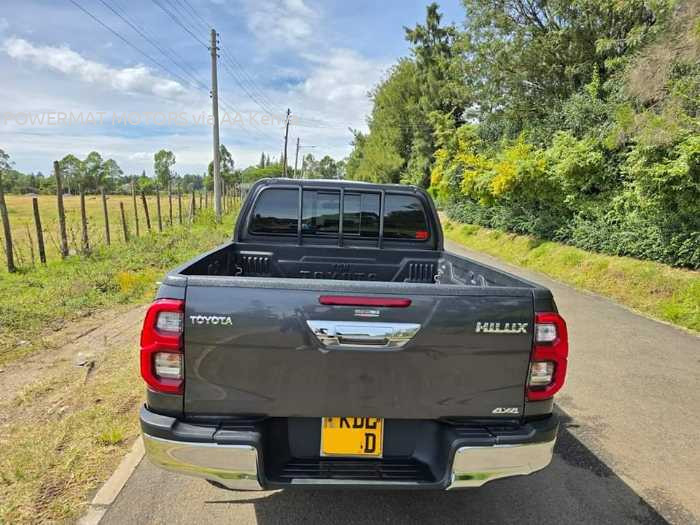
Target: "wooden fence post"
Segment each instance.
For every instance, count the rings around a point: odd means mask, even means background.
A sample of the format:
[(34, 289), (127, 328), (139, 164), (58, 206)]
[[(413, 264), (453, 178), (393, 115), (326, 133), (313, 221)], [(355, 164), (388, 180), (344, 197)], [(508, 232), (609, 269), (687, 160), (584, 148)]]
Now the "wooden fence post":
[(0, 214), (2, 219), (4, 236), (4, 244), (5, 248), (8, 272), (12, 273), (16, 271), (16, 267), (14, 261), (13, 246), (8, 213), (5, 201), (2, 177), (2, 170), (0, 170)]
[(193, 222), (195, 217), (196, 211), (195, 190), (193, 188), (192, 192), (191, 201), (190, 218)]
[(159, 232), (162, 232), (163, 228), (162, 227), (161, 204), (160, 197), (160, 191), (158, 187), (156, 190), (157, 218), (158, 222), (158, 228)]
[(182, 202), (181, 187), (179, 182), (178, 185), (177, 189), (178, 199), (178, 211), (179, 223), (181, 226), (183, 221), (182, 212)]
[(129, 243), (129, 237), (126, 219), (125, 213), (124, 206), (123, 202), (119, 202), (121, 218), (123, 234), (125, 243)]
[(33, 197), (32, 200), (33, 212), (36, 230), (38, 247), (40, 261), (42, 264), (46, 264), (46, 258), (45, 249), (42, 226), (39, 212), (38, 199), (37, 197)]
[(88, 224), (86, 212), (85, 199), (85, 195), (84, 190), (81, 185), (79, 189), (80, 195), (80, 207), (81, 217), (82, 239), (82, 251), (85, 256), (90, 253), (89, 237), (88, 230)]
[(56, 179), (57, 195), (58, 216), (59, 224), (60, 248), (60, 253), (63, 258), (67, 257), (69, 254), (66, 229), (65, 214), (63, 199), (62, 179), (60, 171), (59, 161), (54, 161), (54, 170)]
[(132, 197), (133, 203), (135, 223), (135, 227), (136, 237), (140, 236), (139, 220), (138, 213), (138, 209), (135, 188), (135, 182), (132, 180), (131, 185)]
[(147, 200), (145, 195), (145, 191), (141, 189), (141, 194), (145, 215), (147, 227), (149, 232), (151, 231), (151, 227), (150, 218), (148, 210)]
[(173, 212), (172, 191), (172, 181), (168, 180), (168, 202), (169, 220), (169, 224), (172, 228), (173, 222)]
[(201, 190), (199, 193), (199, 208), (201, 211), (202, 207), (203, 197)]
[(208, 193), (209, 195), (208, 189), (205, 188), (204, 199), (204, 204), (205, 208), (208, 208)]
[(106, 194), (104, 188), (101, 188), (101, 195), (102, 199), (103, 209), (105, 228), (105, 234), (106, 244), (109, 246), (111, 243), (110, 232), (108, 211)]

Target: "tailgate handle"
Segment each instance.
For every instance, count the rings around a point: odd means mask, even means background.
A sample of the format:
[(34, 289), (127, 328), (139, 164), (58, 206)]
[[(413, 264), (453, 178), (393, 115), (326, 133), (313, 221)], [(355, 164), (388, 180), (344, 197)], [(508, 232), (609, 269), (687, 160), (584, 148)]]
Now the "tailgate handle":
[(420, 328), (421, 324), (409, 323), (375, 323), (343, 321), (308, 320), (307, 324), (317, 339), (324, 347), (331, 348), (354, 347), (379, 348), (400, 348), (413, 338)]

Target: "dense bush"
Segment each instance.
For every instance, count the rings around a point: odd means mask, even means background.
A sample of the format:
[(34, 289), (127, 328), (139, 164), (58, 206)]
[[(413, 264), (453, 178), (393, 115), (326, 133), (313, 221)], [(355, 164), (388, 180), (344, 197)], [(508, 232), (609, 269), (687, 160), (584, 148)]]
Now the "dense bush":
[[(590, 137), (579, 140), (560, 132), (548, 149), (540, 150), (519, 140), (491, 156), (467, 149), (475, 143), (466, 141), (451, 157), (445, 150), (440, 151), (433, 173), (433, 192), (447, 202), (448, 215), (456, 220), (538, 236), (609, 254), (633, 256), (691, 268), (700, 268), (700, 137), (688, 134), (669, 147), (634, 145), (621, 152), (608, 152), (602, 140)], [(461, 192), (451, 190), (459, 180)]]
[(689, 0), (673, 0), (612, 2), (605, 0), (508, 0), (462, 0), (467, 15), (462, 30), (453, 25), (443, 26), (435, 3), (428, 7), (425, 24), (406, 31), (413, 56), (401, 60), (372, 93), (374, 104), (367, 135), (357, 133), (347, 172), (350, 179), (419, 184), (428, 188), (453, 217), (459, 220), (560, 241), (591, 250), (655, 260), (678, 266), (700, 268), (700, 2)]

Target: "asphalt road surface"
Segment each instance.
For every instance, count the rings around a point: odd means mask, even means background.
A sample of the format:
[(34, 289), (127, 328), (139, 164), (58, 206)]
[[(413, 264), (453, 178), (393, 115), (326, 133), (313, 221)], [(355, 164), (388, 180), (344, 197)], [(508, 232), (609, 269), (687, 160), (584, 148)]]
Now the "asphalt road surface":
[(544, 470), (530, 476), (494, 481), (479, 489), (447, 492), (387, 491), (292, 490), (261, 492), (234, 492), (217, 489), (202, 480), (169, 474), (143, 460), (104, 517), (101, 523), (198, 523), (271, 524), (354, 523), (643, 523), (700, 523), (700, 432), (696, 423), (700, 404), (700, 338), (670, 326), (648, 319), (597, 296), (581, 292), (534, 273), (516, 268), (448, 242), (448, 249), (485, 263), (505, 269), (551, 288), (569, 327), (571, 347), (567, 384), (556, 400), (564, 419), (552, 463)]

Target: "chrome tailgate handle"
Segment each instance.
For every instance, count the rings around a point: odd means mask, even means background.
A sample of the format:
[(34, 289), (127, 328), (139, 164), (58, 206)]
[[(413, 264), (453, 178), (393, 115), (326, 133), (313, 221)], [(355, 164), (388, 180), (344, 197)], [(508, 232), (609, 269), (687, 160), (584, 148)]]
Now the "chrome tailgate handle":
[(307, 324), (320, 343), (327, 348), (357, 347), (376, 348), (400, 348), (413, 338), (420, 328), (421, 324), (409, 323), (376, 323), (345, 321), (308, 320)]

